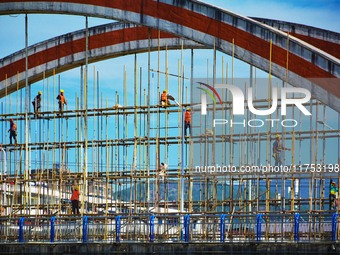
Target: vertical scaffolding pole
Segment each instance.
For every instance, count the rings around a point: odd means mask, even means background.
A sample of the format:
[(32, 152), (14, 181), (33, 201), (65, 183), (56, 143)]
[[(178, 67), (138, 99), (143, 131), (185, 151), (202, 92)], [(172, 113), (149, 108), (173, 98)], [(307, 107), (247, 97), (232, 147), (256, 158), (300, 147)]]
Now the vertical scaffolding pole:
[[(270, 47), (269, 52), (270, 50), (269, 65), (269, 72), (268, 91), (268, 108), (270, 108), (271, 95), (272, 89), (272, 78), (271, 74), (272, 68), (272, 38), (270, 41)], [(269, 122), (267, 125), (266, 150), (266, 163), (268, 167), (270, 164), (270, 138), (271, 130)], [(267, 176), (266, 181), (266, 212), (269, 212), (270, 210), (270, 190), (271, 184), (270, 186), (271, 181)]]
[[(246, 152), (247, 156), (246, 160), (246, 164), (251, 165), (255, 165), (255, 154), (253, 154), (255, 139), (252, 137), (250, 138), (252, 143), (249, 146), (249, 141), (247, 141), (247, 147)], [(252, 210), (252, 181), (250, 178), (248, 181), (248, 196), (249, 204), (248, 209), (250, 213)], [(253, 86), (253, 70), (254, 68), (251, 64), (250, 66), (250, 72), (249, 76), (250, 76), (249, 84), (250, 88), (252, 88), (253, 89), (254, 101), (256, 101), (256, 92), (254, 87)], [(247, 130), (250, 130), (250, 133), (255, 133), (255, 128), (251, 127), (249, 128), (247, 124)], [(254, 117), (252, 113), (250, 111), (249, 115), (249, 119), (251, 119)]]
[[(137, 54), (135, 54), (134, 59), (134, 107), (134, 142), (133, 161), (133, 170), (136, 171), (137, 165), (137, 148), (138, 130), (138, 124), (137, 126), (138, 120), (137, 111), (138, 99), (137, 94), (138, 96), (138, 71), (137, 58)], [(136, 196), (135, 199), (136, 200), (137, 200)]]
[[(181, 116), (182, 117), (181, 122), (182, 128), (181, 147), (181, 167), (180, 184), (181, 188), (180, 189), (181, 194), (180, 195), (180, 212), (184, 214), (184, 170), (185, 164), (184, 159), (185, 161), (184, 148), (184, 142), (185, 136), (184, 138), (185, 127), (184, 122), (185, 116), (185, 109), (183, 106)], [(183, 41), (182, 39), (181, 46), (181, 58), (180, 73), (180, 77), (182, 77), (182, 79), (180, 79), (181, 83), (181, 96), (180, 101), (182, 106), (184, 102), (184, 79), (183, 50)]]
[(87, 171), (88, 171), (87, 167), (87, 163), (88, 139), (88, 128), (87, 117), (88, 111), (87, 113), (88, 105), (88, 99), (87, 101), (88, 95), (88, 35), (89, 37), (88, 30), (88, 18), (86, 15), (86, 22), (85, 20), (86, 26), (86, 43), (85, 48), (86, 46), (85, 53), (85, 66), (84, 87), (84, 141), (84, 154), (83, 175), (83, 190), (82, 195), (83, 199), (82, 204), (82, 214), (84, 213), (86, 197), (87, 189)]
[[(134, 61), (134, 112), (134, 135), (133, 164), (132, 168), (133, 170), (133, 176), (137, 171), (137, 152), (138, 134), (138, 117), (137, 113), (138, 97), (137, 98), (138, 92), (138, 69), (137, 58), (137, 54), (135, 54)], [(139, 201), (138, 192), (138, 186), (137, 181), (135, 178), (134, 187), (134, 201), (135, 199), (134, 208), (134, 212), (137, 213), (137, 202)]]
[[(99, 147), (98, 143), (99, 137), (99, 127), (97, 126), (99, 122), (98, 119), (99, 119), (99, 115), (97, 116), (95, 108), (96, 104), (96, 79), (97, 81), (96, 72), (96, 68), (94, 65), (93, 70), (93, 110), (94, 108), (93, 115), (93, 139), (98, 141), (96, 141), (93, 145), (92, 150), (92, 163), (91, 161), (92, 169), (92, 176), (97, 178), (93, 180), (90, 184), (91, 186), (88, 187), (89, 193), (91, 192), (94, 194), (96, 190), (99, 190), (99, 186), (98, 184), (102, 181), (98, 179), (99, 173)], [(95, 195), (92, 196), (91, 211), (94, 211), (95, 206), (96, 202), (98, 203), (100, 193)], [(96, 134), (98, 134), (97, 138)]]
[(29, 95), (28, 74), (28, 16), (29, 15), (25, 14), (25, 167), (24, 171), (25, 175), (25, 193), (26, 191), (25, 198), (25, 202), (26, 210), (28, 210), (28, 202), (27, 200), (28, 196), (27, 191), (28, 193), (28, 183), (26, 180), (29, 176), (28, 167), (29, 169), (29, 152), (28, 148), (29, 138), (28, 114), (29, 110)]
[[(213, 179), (212, 184), (212, 203), (213, 207), (212, 210), (216, 210), (217, 202), (217, 186), (218, 180), (215, 175), (211, 178)], [(213, 86), (215, 89), (216, 79), (216, 39), (214, 40), (213, 57)], [(212, 153), (212, 166), (216, 166), (216, 130), (213, 130), (213, 134)], [(213, 104), (213, 117), (212, 115), (213, 120), (215, 119), (216, 115), (216, 104)]]
[[(168, 130), (168, 112), (166, 112), (165, 115), (165, 134), (164, 147), (165, 145), (164, 152), (164, 161), (167, 165), (168, 163), (168, 142), (167, 138), (169, 133)], [(166, 45), (165, 54), (165, 78), (166, 90), (170, 89), (169, 88), (168, 61), (168, 48)], [(165, 175), (163, 179), (164, 181), (164, 201), (167, 201), (168, 196), (167, 195), (167, 190), (168, 184), (167, 173), (165, 170)], [(168, 205), (166, 202), (164, 205), (164, 212), (167, 213), (168, 211)], [(158, 164), (157, 168), (159, 166)]]
[[(147, 137), (150, 138), (150, 107), (151, 81), (151, 76), (150, 72), (151, 64), (151, 52), (150, 54), (151, 48), (151, 30), (149, 27), (148, 32), (148, 71), (147, 98), (147, 104), (148, 108), (147, 113)], [(147, 140), (146, 155), (147, 177), (150, 173), (150, 139)], [(147, 190), (146, 201), (148, 205), (150, 198), (150, 181), (148, 177), (147, 179)]]
[[(192, 197), (193, 191), (193, 179), (191, 176), (191, 172), (194, 170), (191, 170), (189, 173), (188, 184), (188, 211), (189, 213), (193, 211), (193, 195)], [(193, 87), (194, 71), (194, 51), (195, 50), (191, 49), (191, 65), (190, 78), (191, 76), (190, 85), (190, 89), (189, 91), (191, 92)], [(189, 169), (194, 169), (193, 168), (193, 145), (194, 144), (190, 143), (190, 147), (189, 166), (190, 166)], [(193, 136), (193, 127), (191, 127), (191, 136)], [(190, 101), (192, 97), (192, 93), (190, 96)]]

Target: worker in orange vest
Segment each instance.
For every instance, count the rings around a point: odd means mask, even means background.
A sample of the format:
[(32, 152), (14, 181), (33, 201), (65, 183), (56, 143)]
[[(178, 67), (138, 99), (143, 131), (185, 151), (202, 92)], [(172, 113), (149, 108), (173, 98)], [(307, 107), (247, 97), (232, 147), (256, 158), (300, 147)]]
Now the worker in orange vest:
[(167, 97), (167, 91), (165, 90), (163, 90), (163, 93), (161, 95), (161, 106), (164, 107), (168, 106), (169, 105), (169, 101)]
[(67, 103), (66, 99), (64, 95), (64, 90), (60, 90), (60, 94), (57, 97), (59, 108), (60, 114), (63, 115), (63, 112), (64, 104), (67, 105)]
[(72, 204), (72, 213), (75, 214), (80, 214), (79, 209), (79, 194), (80, 196), (79, 190), (79, 186), (75, 186), (72, 192), (72, 195), (70, 199)]
[(17, 125), (15, 124), (13, 119), (11, 117), (10, 122), (10, 129), (7, 131), (10, 132), (10, 144), (12, 144), (12, 138), (14, 138), (15, 146), (17, 143)]
[(185, 125), (185, 129), (184, 133), (185, 137), (187, 133), (187, 130), (186, 132), (187, 128), (189, 128), (190, 136), (191, 134), (191, 109), (189, 108), (187, 108), (185, 114), (185, 120), (184, 118)]

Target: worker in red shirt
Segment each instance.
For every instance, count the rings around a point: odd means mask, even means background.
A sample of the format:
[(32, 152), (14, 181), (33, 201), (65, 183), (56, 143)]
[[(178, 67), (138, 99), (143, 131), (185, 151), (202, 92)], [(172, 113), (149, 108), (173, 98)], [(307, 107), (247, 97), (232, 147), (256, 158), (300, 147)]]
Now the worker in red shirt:
[(72, 213), (75, 214), (80, 214), (79, 209), (79, 194), (80, 196), (79, 190), (79, 186), (75, 186), (72, 192), (72, 195), (70, 201), (71, 199), (72, 207)]
[(63, 115), (64, 104), (67, 105), (67, 103), (66, 99), (64, 95), (64, 90), (60, 90), (60, 94), (57, 97), (59, 108), (60, 114)]
[(190, 136), (191, 134), (191, 109), (189, 108), (187, 108), (185, 112), (185, 117), (184, 121), (185, 127), (184, 127), (185, 129), (184, 134), (186, 137), (187, 133), (187, 128), (189, 128)]

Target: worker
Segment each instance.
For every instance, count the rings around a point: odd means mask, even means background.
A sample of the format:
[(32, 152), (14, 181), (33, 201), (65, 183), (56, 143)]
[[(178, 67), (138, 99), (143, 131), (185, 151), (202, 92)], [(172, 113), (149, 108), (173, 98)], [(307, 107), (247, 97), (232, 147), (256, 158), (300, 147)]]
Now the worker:
[(167, 97), (168, 97), (167, 91), (165, 90), (163, 90), (163, 93), (161, 95), (161, 106), (164, 107), (168, 106), (169, 105), (169, 101)]
[(336, 210), (337, 208), (337, 201), (338, 189), (336, 183), (337, 182), (331, 181), (330, 190), (329, 198), (330, 204), (330, 210)]
[(36, 119), (38, 116), (39, 110), (41, 107), (41, 97), (42, 93), (40, 90), (34, 99), (34, 101), (32, 101), (34, 112)]
[(184, 133), (185, 137), (187, 134), (187, 129), (189, 129), (190, 136), (191, 134), (191, 109), (188, 107), (185, 112), (185, 116), (184, 121), (185, 122)]
[(72, 205), (72, 213), (75, 214), (80, 214), (79, 209), (79, 194), (80, 196), (79, 190), (79, 186), (77, 186), (75, 185), (73, 189), (71, 199), (70, 198)]
[(280, 140), (280, 135), (277, 134), (275, 137), (275, 140), (273, 144), (273, 156), (275, 160), (275, 166), (281, 166), (282, 164), (282, 150), (287, 150), (291, 151), (289, 150), (291, 149), (283, 147)]
[(163, 178), (165, 178), (163, 177), (167, 174), (166, 173), (168, 166), (167, 164), (162, 162), (161, 164), (160, 162), (159, 172), (159, 176)]
[[(0, 216), (6, 216), (6, 208), (3, 206), (1, 206), (0, 212)], [(2, 224), (3, 223), (0, 224), (1, 226)]]
[(15, 124), (13, 119), (11, 117), (10, 122), (10, 129), (7, 131), (10, 132), (10, 144), (12, 144), (12, 138), (14, 138), (15, 146), (17, 143), (17, 125)]
[(57, 97), (59, 108), (60, 114), (63, 115), (63, 112), (64, 104), (67, 105), (67, 103), (66, 99), (64, 95), (64, 90), (60, 90), (60, 94)]

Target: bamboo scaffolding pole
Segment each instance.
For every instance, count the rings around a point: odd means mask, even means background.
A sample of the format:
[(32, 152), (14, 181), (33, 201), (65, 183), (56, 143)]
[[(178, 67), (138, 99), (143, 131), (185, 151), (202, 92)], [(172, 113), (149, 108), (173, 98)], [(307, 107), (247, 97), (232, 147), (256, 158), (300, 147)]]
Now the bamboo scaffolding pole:
[[(151, 30), (149, 27), (148, 32), (148, 66), (147, 71), (148, 75), (147, 76), (148, 80), (147, 85), (147, 100), (146, 100), (148, 108), (146, 128), (146, 136), (149, 137), (151, 136), (150, 129), (151, 122), (150, 119), (150, 108), (151, 102), (150, 98), (151, 92), (151, 75), (150, 71), (151, 67)], [(149, 172), (150, 160), (150, 145), (148, 141), (145, 152), (145, 154), (147, 171)], [(147, 179), (147, 185), (146, 183), (147, 189), (147, 194), (146, 198), (147, 204), (150, 200), (150, 186), (149, 179)]]
[[(293, 179), (291, 181), (291, 209), (292, 211), (296, 210), (295, 202), (296, 190), (297, 188), (298, 190), (298, 179), (296, 183), (296, 181), (293, 175)], [(291, 152), (292, 150), (291, 156), (291, 160), (292, 164), (295, 164), (295, 152), (296, 154), (295, 147), (295, 135), (296, 137), (295, 131), (295, 127), (293, 127), (292, 130), (292, 147)], [(292, 114), (292, 118), (295, 119), (295, 113), (294, 108), (291, 108)], [(286, 135), (286, 133), (284, 133), (284, 138)], [(293, 95), (293, 98), (295, 98), (295, 95)], [(284, 131), (286, 131), (285, 128)], [(286, 145), (284, 144), (283, 144), (284, 146)], [(284, 154), (285, 156), (287, 155), (285, 154)]]
[[(268, 100), (268, 108), (270, 108), (272, 91), (272, 77), (271, 73), (272, 69), (272, 41), (270, 38), (269, 51), (269, 64), (268, 83), (268, 92), (267, 96)], [(266, 143), (266, 163), (268, 166), (270, 165), (271, 153), (270, 154), (271, 149), (270, 142), (271, 128), (269, 122), (267, 125), (267, 131), (266, 138), (267, 136)], [(270, 210), (269, 202), (270, 198), (270, 181), (268, 178), (266, 181), (267, 184), (266, 189), (267, 189), (266, 196), (266, 211), (269, 212)]]
[[(30, 93), (28, 81), (28, 38), (29, 34), (28, 29), (28, 16), (29, 15), (25, 14), (25, 135), (24, 133), (25, 141), (25, 166), (24, 170), (26, 175), (27, 180), (28, 179), (29, 173), (29, 163), (30, 165), (29, 159), (30, 157), (28, 145), (29, 141), (29, 118), (28, 120), (29, 105)], [(25, 192), (25, 199), (24, 203), (26, 207), (27, 211), (30, 204), (29, 195), (29, 188), (28, 183), (27, 181), (24, 188)]]
[[(147, 156), (148, 158), (147, 152), (147, 148), (149, 141), (147, 141), (145, 140), (143, 144), (144, 146), (142, 147), (143, 149), (142, 153), (143, 157), (143, 162), (144, 176), (149, 176), (149, 170), (147, 165), (148, 161)], [(148, 132), (148, 127), (147, 129), (149, 119), (145, 113), (144, 115), (144, 119), (148, 118), (147, 119), (147, 121), (144, 121), (144, 137), (147, 136)], [(148, 191), (149, 191), (149, 187), (148, 183), (149, 181), (148, 179), (150, 178), (146, 178), (144, 181), (144, 193), (149, 194)], [(148, 207), (149, 197), (148, 195), (145, 198), (144, 203), (144, 207)], [(148, 98), (146, 94), (146, 89), (144, 89), (144, 104), (148, 102)]]
[[(109, 199), (108, 201), (109, 195), (109, 179), (107, 178), (105, 180), (105, 193), (106, 197), (105, 202), (105, 216), (109, 215), (108, 214), (109, 208)], [(105, 168), (106, 172), (107, 177), (109, 175), (110, 168), (109, 170), (110, 162), (110, 155), (108, 146), (106, 146), (106, 151), (105, 149), (106, 155), (106, 166)], [(109, 219), (105, 218), (105, 225), (104, 240), (107, 240), (108, 238), (108, 220)], [(108, 139), (108, 120), (106, 116), (105, 126), (106, 128), (106, 142)], [(108, 105), (108, 99), (106, 99), (106, 105)], [(98, 201), (97, 208), (99, 207), (99, 203)], [(110, 191), (112, 192), (112, 185)]]
[[(216, 68), (217, 70), (216, 64), (217, 66), (216, 60), (217, 56), (216, 58), (217, 51), (216, 53), (216, 39), (214, 39), (213, 56), (213, 86), (215, 89), (216, 81)], [(218, 181), (214, 176), (213, 179), (212, 188), (213, 210), (214, 211), (216, 211), (217, 193), (217, 185)], [(216, 132), (217, 131), (213, 130), (213, 134), (212, 139), (213, 139), (212, 144), (212, 160), (211, 164), (214, 165), (216, 165)], [(216, 117), (216, 106), (217, 105), (213, 104), (213, 116), (212, 114), (213, 121)]]
[[(165, 84), (166, 90), (169, 90), (169, 73), (168, 54), (168, 47), (166, 44), (165, 55)], [(167, 194), (168, 193), (166, 193), (168, 189), (167, 186), (167, 172), (165, 168), (165, 175), (163, 178), (164, 182), (164, 201), (168, 201)], [(168, 159), (168, 145), (167, 140), (165, 140), (164, 149), (164, 161), (167, 166), (169, 162)], [(168, 137), (169, 133), (168, 132), (169, 128), (168, 119), (168, 108), (166, 108), (165, 119), (165, 137)], [(169, 204), (165, 203), (164, 208), (164, 212), (167, 213), (168, 213), (168, 205)], [(158, 167), (160, 163), (161, 162), (158, 162)], [(160, 126), (157, 127), (160, 128)]]
[[(247, 164), (254, 165), (256, 164), (255, 160), (256, 156), (255, 151), (255, 145), (256, 141), (254, 137), (251, 141), (250, 146), (248, 141), (247, 143)], [(250, 65), (249, 82), (249, 84), (250, 88), (254, 90), (254, 96), (253, 100), (257, 100), (256, 87), (256, 80), (254, 84), (254, 67)], [(253, 198), (253, 180), (249, 180), (248, 183), (248, 199), (250, 202)], [(248, 128), (247, 126), (248, 130), (250, 130), (246, 133), (252, 133), (256, 132), (256, 127), (252, 127)], [(249, 203), (248, 211), (252, 213), (252, 207), (251, 203)], [(250, 119), (254, 118), (254, 113), (253, 115), (250, 111), (248, 117)]]
[[(234, 129), (232, 125), (229, 129), (230, 137), (229, 152), (230, 154), (229, 159), (230, 165), (234, 165), (234, 137), (233, 139)], [(231, 75), (232, 85), (235, 85), (234, 80), (234, 67), (235, 49), (235, 40), (233, 37), (232, 42), (232, 57), (231, 61), (232, 61)], [(233, 193), (234, 195), (233, 186), (233, 179), (231, 179), (230, 182), (232, 183), (230, 189), (230, 198), (232, 202), (233, 200)], [(230, 210), (232, 211), (232, 215), (233, 214), (235, 210), (234, 205), (231, 201)], [(231, 116), (231, 121), (235, 120), (234, 119), (231, 108), (229, 110), (229, 116)]]
[[(133, 158), (133, 162), (132, 167), (133, 173), (137, 172), (137, 150), (138, 130), (138, 121), (137, 108), (135, 108), (134, 115), (134, 137)], [(137, 54), (135, 54), (134, 61), (134, 105), (137, 106), (138, 104), (138, 71)], [(134, 187), (134, 201), (138, 201), (139, 198), (137, 197), (139, 193), (137, 192), (138, 186), (136, 180), (133, 185)], [(134, 210), (134, 212), (137, 213), (138, 209), (135, 205)]]
[[(155, 198), (154, 209), (156, 213), (160, 212), (159, 204), (160, 200), (160, 165), (161, 161), (160, 148), (158, 141), (158, 137), (161, 135), (160, 132), (161, 120), (160, 109), (158, 106), (156, 125), (157, 125), (156, 130), (156, 140), (155, 161), (156, 174), (155, 187)], [(161, 106), (161, 92), (160, 88), (161, 84), (160, 77), (160, 44), (160, 30), (158, 30), (157, 45), (157, 93), (157, 101)], [(165, 125), (164, 123), (165, 126), (167, 122), (167, 114), (164, 115), (165, 119), (164, 121)], [(167, 84), (165, 84), (165, 90), (167, 90), (167, 94), (169, 92)], [(159, 231), (159, 226), (157, 229), (157, 234)], [(154, 75), (152, 72), (152, 77), (154, 77)], [(164, 109), (167, 110), (167, 107)]]
[[(320, 202), (319, 206), (320, 210), (324, 210), (324, 204), (321, 202), (324, 200), (325, 196), (324, 191), (325, 189), (321, 187), (325, 187), (325, 183), (320, 183)], [(326, 164), (326, 159), (325, 161), (326, 155), (326, 141), (324, 137), (322, 140), (322, 159), (320, 163), (323, 165)], [(326, 109), (325, 105), (322, 106), (323, 110), (323, 123), (326, 123)], [(323, 177), (321, 177), (320, 181), (323, 182), (324, 182)], [(325, 131), (325, 125), (323, 125), (323, 131)]]
[[(191, 176), (189, 175), (193, 172), (189, 171), (188, 186), (188, 212), (193, 212), (193, 180)], [(188, 91), (192, 92), (191, 91), (193, 87), (194, 71), (194, 51), (195, 50), (191, 49), (190, 53), (190, 75), (191, 79), (190, 80), (190, 90)], [(193, 168), (194, 164), (194, 149), (193, 144), (191, 139), (190, 138), (189, 149), (189, 156), (188, 164), (189, 168)], [(191, 97), (193, 96), (192, 94), (188, 92), (187, 91), (186, 103), (190, 102)], [(193, 135), (194, 130), (192, 126), (190, 135), (193, 136)], [(193, 123), (190, 124), (193, 125)]]
[[(181, 103), (180, 98), (181, 93), (180, 89), (181, 79), (180, 80), (181, 71), (181, 67), (182, 63), (180, 59), (179, 58), (177, 62), (179, 64), (177, 65), (178, 71), (178, 75), (177, 79), (178, 85), (178, 90), (179, 100)], [(180, 186), (181, 188), (180, 171), (180, 167), (178, 167), (178, 171), (177, 188), (178, 186), (177, 195), (177, 201), (181, 201)], [(182, 131), (181, 133), (183, 123), (181, 123), (182, 121), (182, 117), (180, 113), (180, 111), (178, 108), (178, 127), (179, 133), (178, 137), (182, 137)], [(182, 140), (178, 139), (177, 142), (178, 151), (181, 152), (181, 141)], [(177, 161), (180, 162), (181, 162), (181, 153), (178, 153), (177, 156)], [(180, 203), (178, 203), (178, 207), (177, 210), (180, 211)], [(181, 230), (179, 229), (178, 229), (179, 231)]]
[(88, 62), (89, 40), (88, 39), (89, 35), (88, 26), (88, 18), (86, 15), (85, 20), (85, 59), (84, 82), (84, 107), (85, 113), (83, 117), (84, 138), (83, 159), (83, 170), (82, 191), (81, 200), (80, 198), (81, 204), (81, 215), (83, 215), (85, 210), (85, 202), (88, 201), (88, 182), (87, 178), (88, 170), (88, 119), (87, 115), (88, 103), (88, 83), (89, 79)]
[[(8, 94), (7, 96), (8, 90), (7, 92), (8, 86), (8, 78), (6, 73), (5, 75), (5, 96), (4, 103), (1, 103), (1, 114), (7, 113), (8, 101)], [(5, 136), (7, 135), (4, 135), (8, 133), (4, 132), (7, 130), (6, 123), (3, 123), (2, 122), (1, 127), (3, 131), (1, 137), (2, 137), (2, 141), (4, 141), (6, 140)]]
[[(185, 137), (185, 127), (184, 120), (185, 122), (184, 112), (184, 108), (181, 107), (180, 112), (179, 116), (178, 114), (180, 125), (180, 131), (181, 137), (180, 142), (181, 140), (180, 149), (180, 156), (179, 154), (180, 160), (177, 162), (180, 162), (179, 181), (178, 198), (180, 202), (179, 205), (180, 206), (179, 211), (182, 213), (186, 212), (185, 211), (185, 183), (183, 175), (184, 175), (184, 168), (187, 162), (185, 161), (186, 155), (185, 153), (187, 148), (184, 141)], [(181, 77), (185, 77), (184, 72), (184, 51), (183, 40), (181, 40), (181, 49), (179, 67), (179, 72), (178, 72)], [(183, 78), (179, 78), (178, 94), (180, 105), (183, 105), (185, 96), (184, 95), (184, 80)]]
[[(145, 173), (144, 162), (145, 157), (143, 151), (144, 153), (144, 144), (142, 144), (141, 139), (143, 130), (145, 130), (145, 120), (144, 116), (140, 116), (139, 121), (139, 127), (140, 125), (139, 132), (139, 141), (138, 139), (140, 146), (139, 145), (138, 156), (139, 160), (138, 163), (138, 167), (140, 170), (140, 172)], [(139, 72), (139, 105), (137, 106), (141, 106), (143, 103), (143, 88), (142, 84), (143, 76), (143, 71), (142, 67), (140, 67)], [(137, 194), (141, 194), (144, 190), (145, 186), (145, 181), (146, 180), (142, 179), (139, 183), (139, 193)], [(142, 204), (144, 202), (143, 207), (144, 206), (145, 207), (145, 201), (143, 201), (142, 196), (140, 196), (140, 200)], [(142, 121), (144, 118), (144, 122)]]
[[(91, 206), (92, 212), (95, 204), (98, 199), (98, 196), (97, 191), (99, 193), (98, 185), (98, 181), (92, 180), (91, 179), (88, 183), (88, 193), (89, 199), (91, 195), (93, 199), (93, 203), (92, 201)], [(97, 158), (98, 152), (98, 147), (97, 143), (94, 143), (91, 154), (92, 167), (91, 169), (95, 176), (98, 175), (98, 156)], [(93, 139), (99, 139), (99, 137), (96, 137), (96, 133), (97, 129), (96, 124), (97, 119), (96, 121), (97, 114), (94, 114), (93, 118), (88, 120), (89, 125), (89, 127), (92, 119), (92, 124), (93, 128), (91, 134), (89, 131), (89, 138), (92, 136)], [(95, 66), (93, 66), (93, 72), (92, 70), (93, 76), (92, 97), (93, 107), (95, 107), (96, 93), (96, 73)]]
[[(315, 131), (316, 129), (315, 136), (315, 147), (313, 161), (315, 165), (319, 162), (318, 161), (319, 155), (318, 157), (319, 151), (319, 138), (320, 140), (319, 133), (319, 129), (317, 124), (317, 120), (319, 119), (320, 112), (319, 114), (319, 108), (317, 105), (316, 109), (315, 126)], [(313, 175), (313, 194), (316, 198), (317, 194), (317, 186), (316, 177), (315, 179)], [(318, 209), (317, 208), (317, 203), (315, 199), (313, 205), (314, 210)]]

